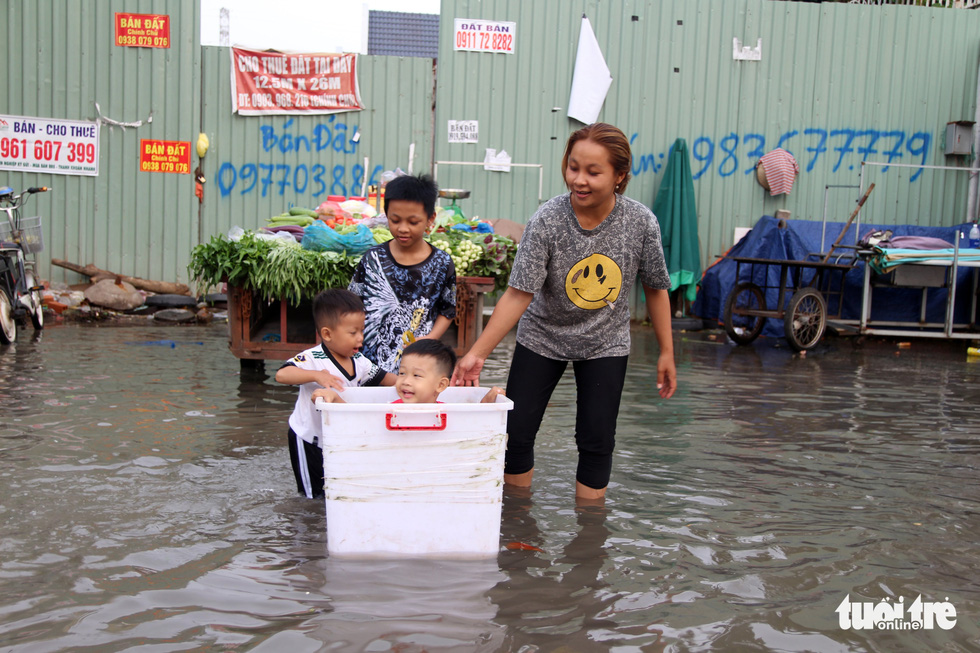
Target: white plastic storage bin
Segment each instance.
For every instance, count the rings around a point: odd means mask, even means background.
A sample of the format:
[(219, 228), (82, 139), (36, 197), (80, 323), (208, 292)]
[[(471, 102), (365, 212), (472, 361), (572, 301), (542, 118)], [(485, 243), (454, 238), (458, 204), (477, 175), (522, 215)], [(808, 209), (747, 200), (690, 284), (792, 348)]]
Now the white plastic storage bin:
[(494, 556), (498, 553), (507, 413), (513, 406), (513, 401), (499, 395), (495, 403), (479, 403), (489, 388), (449, 388), (440, 395), (441, 404), (391, 404), (398, 397), (393, 387), (354, 387), (345, 389), (341, 395), (347, 403), (328, 404), (317, 402), (322, 418), (328, 552), (332, 555), (365, 556), (382, 555), (476, 557)]

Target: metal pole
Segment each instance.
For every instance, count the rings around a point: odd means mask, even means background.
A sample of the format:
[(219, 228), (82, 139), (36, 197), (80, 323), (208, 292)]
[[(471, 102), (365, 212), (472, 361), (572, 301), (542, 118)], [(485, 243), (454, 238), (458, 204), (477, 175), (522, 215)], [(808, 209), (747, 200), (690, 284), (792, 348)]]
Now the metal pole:
[[(538, 195), (538, 204), (542, 204), (543, 184), (543, 164), (512, 163), (507, 164), (512, 167), (533, 168), (538, 168), (539, 172)], [(454, 161), (443, 160), (445, 161), (434, 161), (433, 166), (433, 175), (435, 180), (438, 181), (438, 167), (440, 164), (451, 165), (476, 166), (484, 166), (486, 162)]]
[(853, 185), (825, 185), (825, 194), (824, 205), (823, 220), (821, 241), (820, 250), (822, 254), (825, 241), (826, 226), (828, 202), (829, 189), (834, 188), (859, 188), (859, 186)]
[(958, 229), (955, 238), (953, 258), (948, 278), (946, 321), (944, 328), (944, 332), (947, 338), (952, 335), (953, 327), (958, 269), (960, 234)]
[(820, 252), (823, 252), (825, 240), (826, 227), (827, 211), (829, 191), (829, 185), (825, 185), (825, 192), (823, 214), (822, 230), (821, 237)]
[(980, 172), (980, 168), (965, 168), (957, 166), (940, 166), (920, 164), (908, 164), (870, 161), (862, 161), (862, 166), (869, 165), (887, 167), (894, 167), (917, 168), (925, 169), (950, 170), (976, 172)]
[[(860, 173), (859, 192), (863, 197), (864, 185), (864, 174), (866, 161), (862, 161), (861, 166)], [(857, 246), (859, 237), (856, 230), (855, 237), (855, 241), (854, 245)], [(858, 229), (859, 232), (859, 226)]]
[[(978, 183), (978, 171), (971, 171), (970, 175), (968, 191), (968, 197), (965, 222), (972, 222), (977, 220), (977, 212), (978, 194), (980, 194), (980, 183)], [(978, 65), (978, 71), (976, 95), (975, 120), (973, 129), (974, 133), (973, 154), (975, 161), (980, 152), (980, 65)]]

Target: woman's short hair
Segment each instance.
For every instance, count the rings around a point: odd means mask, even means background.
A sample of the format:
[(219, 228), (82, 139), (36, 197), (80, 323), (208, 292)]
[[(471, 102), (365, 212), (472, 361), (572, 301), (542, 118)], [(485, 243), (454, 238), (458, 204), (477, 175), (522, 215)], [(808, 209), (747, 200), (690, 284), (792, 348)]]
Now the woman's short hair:
[(563, 178), (566, 172), (571, 151), (575, 143), (582, 140), (590, 140), (604, 147), (609, 154), (610, 162), (616, 174), (624, 174), (623, 180), (618, 184), (615, 190), (620, 194), (624, 192), (631, 177), (632, 156), (629, 141), (623, 132), (615, 126), (605, 123), (593, 123), (573, 132), (568, 139), (564, 153), (561, 167)]

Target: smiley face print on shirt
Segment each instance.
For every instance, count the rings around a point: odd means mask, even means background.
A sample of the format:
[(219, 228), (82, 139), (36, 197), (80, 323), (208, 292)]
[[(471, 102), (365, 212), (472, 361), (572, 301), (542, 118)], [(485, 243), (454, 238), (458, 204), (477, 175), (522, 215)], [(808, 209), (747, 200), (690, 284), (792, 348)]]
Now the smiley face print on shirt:
[(612, 309), (619, 295), (623, 282), (621, 270), (615, 261), (602, 254), (595, 253), (579, 261), (572, 266), (566, 276), (565, 287), (568, 298), (578, 307), (586, 310), (599, 309), (608, 306)]

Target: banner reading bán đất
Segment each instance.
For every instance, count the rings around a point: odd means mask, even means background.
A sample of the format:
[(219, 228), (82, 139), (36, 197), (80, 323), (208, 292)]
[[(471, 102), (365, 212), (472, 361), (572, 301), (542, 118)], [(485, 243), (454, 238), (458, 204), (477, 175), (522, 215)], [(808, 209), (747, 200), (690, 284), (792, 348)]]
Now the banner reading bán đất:
[(285, 53), (256, 51), (232, 47), (231, 83), (233, 111), (243, 115), (306, 114), (322, 114), (362, 110), (357, 79), (357, 54)]
[(185, 174), (190, 174), (191, 150), (191, 142), (141, 139), (140, 144), (140, 171)]
[(170, 48), (170, 15), (121, 13), (116, 12), (115, 17), (115, 46), (137, 47)]

